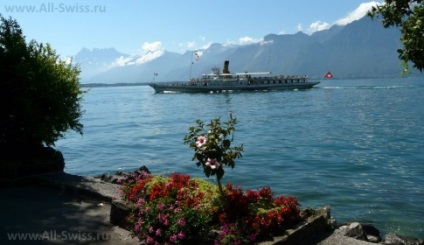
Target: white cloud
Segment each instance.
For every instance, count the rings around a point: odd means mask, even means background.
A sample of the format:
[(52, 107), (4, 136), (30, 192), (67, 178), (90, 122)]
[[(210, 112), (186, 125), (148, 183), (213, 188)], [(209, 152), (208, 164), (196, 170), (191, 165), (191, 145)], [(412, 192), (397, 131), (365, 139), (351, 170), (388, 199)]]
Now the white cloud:
[(299, 31), (302, 31), (303, 29), (302, 25), (300, 24), (298, 24), (296, 28), (298, 32)]
[(316, 21), (314, 22), (309, 26), (308, 31), (312, 33), (313, 32), (325, 30), (329, 28), (330, 26), (331, 25), (326, 22), (318, 21)]
[(162, 45), (160, 41), (157, 41), (153, 42), (150, 43), (148, 42), (143, 43), (142, 48), (142, 49), (145, 53), (159, 51), (157, 50), (161, 50), (161, 45)]
[(137, 64), (142, 64), (155, 59), (163, 55), (164, 53), (164, 51), (162, 50), (156, 50), (158, 51), (150, 52), (149, 52), (136, 59), (135, 62)]
[(268, 41), (264, 41), (260, 42), (260, 45), (264, 45), (271, 44), (275, 41), (274, 40), (270, 40)]
[(195, 49), (196, 46), (196, 42), (194, 41), (188, 41), (184, 43), (180, 43), (179, 46), (184, 48), (187, 49), (191, 50)]
[(147, 42), (143, 43), (141, 50), (142, 49), (144, 53), (141, 55), (133, 55), (126, 57), (121, 56), (114, 61), (112, 65), (115, 66), (124, 66), (138, 64), (142, 64), (148, 62), (157, 58), (163, 55), (164, 54), (164, 50), (162, 48), (162, 43), (158, 41), (154, 41), (156, 42)]
[(263, 38), (254, 38), (246, 36), (238, 38), (238, 41), (228, 41), (223, 44), (224, 46), (241, 45), (246, 45), (255, 43), (259, 43), (263, 42)]
[(73, 63), (73, 61), (72, 57), (68, 56), (66, 57), (62, 60), (63, 62), (64, 60), (65, 64), (69, 64)]
[(200, 47), (200, 49), (208, 49), (212, 44), (212, 42), (208, 42), (210, 43), (207, 43)]
[(155, 42), (148, 43), (150, 42), (146, 42), (142, 45), (142, 49), (144, 52), (144, 54), (136, 59), (135, 58), (135, 63), (138, 64), (142, 64), (155, 59), (163, 55), (164, 54), (164, 50), (162, 48), (162, 43), (159, 41), (155, 41)]
[(239, 38), (238, 44), (243, 45), (255, 43), (259, 43), (263, 41), (263, 38), (256, 39), (251, 37), (246, 36), (244, 37)]
[(208, 42), (206, 37), (204, 36), (199, 36), (197, 41), (188, 41), (181, 43), (178, 44), (179, 46), (185, 50), (196, 50), (207, 49), (211, 44), (211, 42)]
[(129, 56), (131, 57), (125, 57), (121, 56), (115, 60), (112, 65), (113, 66), (124, 66), (129, 64), (133, 58), (133, 57)]
[(223, 42), (223, 46), (228, 47), (235, 45), (245, 45), (257, 43), (261, 43), (263, 42), (263, 38), (254, 38), (246, 36), (244, 37), (240, 37), (237, 41), (233, 41), (227, 40), (224, 44)]
[[(382, 2), (372, 1), (369, 2), (361, 3), (356, 9), (349, 13), (344, 17), (340, 19), (339, 19), (332, 24), (330, 24), (324, 21), (316, 21), (312, 23), (309, 27), (307, 31), (309, 33), (311, 33), (328, 29), (333, 25), (346, 25), (352, 22), (360, 19), (366, 15), (369, 10), (374, 6), (383, 4)], [(302, 31), (302, 27), (300, 24), (296, 27), (298, 31)]]
[(382, 3), (374, 1), (370, 1), (372, 2), (365, 3), (361, 3), (358, 8), (351, 12), (346, 16), (336, 21), (335, 24), (340, 25), (346, 25), (356, 20), (358, 20), (365, 16), (369, 10), (371, 10), (372, 7), (377, 5), (381, 5)]

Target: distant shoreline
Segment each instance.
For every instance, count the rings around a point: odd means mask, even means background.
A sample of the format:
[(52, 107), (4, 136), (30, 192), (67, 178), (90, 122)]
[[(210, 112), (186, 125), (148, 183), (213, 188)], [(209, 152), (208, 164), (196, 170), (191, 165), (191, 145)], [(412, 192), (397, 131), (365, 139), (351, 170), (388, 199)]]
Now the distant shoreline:
[(87, 84), (81, 84), (81, 87), (90, 87), (88, 88), (95, 87), (113, 87), (130, 86), (146, 86), (150, 83), (116, 83), (112, 84), (100, 83), (89, 83)]

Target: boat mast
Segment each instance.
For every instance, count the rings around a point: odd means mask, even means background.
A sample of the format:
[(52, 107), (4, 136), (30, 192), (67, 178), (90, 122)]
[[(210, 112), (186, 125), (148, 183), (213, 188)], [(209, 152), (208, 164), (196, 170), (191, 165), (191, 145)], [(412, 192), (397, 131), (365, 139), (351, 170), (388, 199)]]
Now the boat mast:
[(271, 74), (270, 68), (270, 64), (271, 56), (272, 48), (270, 48), (268, 59), (267, 69)]
[(158, 76), (158, 73), (154, 72), (153, 75), (153, 84), (155, 81), (155, 77)]
[(198, 52), (197, 54), (198, 50), (193, 50), (195, 51), (192, 51), (190, 64), (190, 68), (189, 81), (191, 81), (192, 75), (192, 67), (194, 63), (193, 58), (193, 56), (196, 56), (196, 61), (200, 60), (199, 59), (199, 55)]
[(190, 66), (189, 77), (189, 81), (191, 81), (192, 71), (192, 67), (194, 63), (193, 60), (194, 52), (196, 51), (192, 51), (192, 54), (190, 55), (191, 57)]

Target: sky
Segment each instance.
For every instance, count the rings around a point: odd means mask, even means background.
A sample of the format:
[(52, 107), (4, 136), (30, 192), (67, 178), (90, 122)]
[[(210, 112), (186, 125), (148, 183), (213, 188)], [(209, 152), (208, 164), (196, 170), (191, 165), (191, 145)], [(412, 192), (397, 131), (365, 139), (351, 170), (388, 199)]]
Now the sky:
[(328, 28), (335, 24), (345, 25), (364, 16), (371, 6), (381, 3), (383, 1), (355, 0), (342, 1), (338, 0), (248, 0), (140, 0), (63, 0), (59, 1), (49, 0), (1, 0), (0, 5), (0, 13), (6, 18), (12, 17), (18, 21), (28, 41), (34, 39), (39, 42), (50, 43), (59, 55), (63, 57), (76, 55), (83, 48), (114, 48), (123, 53), (133, 55), (141, 55), (157, 50), (185, 53), (185, 51), (206, 48), (212, 43), (220, 43), (226, 45), (236, 44), (241, 45), (261, 41), (267, 34), (293, 34), (299, 31), (309, 34)]

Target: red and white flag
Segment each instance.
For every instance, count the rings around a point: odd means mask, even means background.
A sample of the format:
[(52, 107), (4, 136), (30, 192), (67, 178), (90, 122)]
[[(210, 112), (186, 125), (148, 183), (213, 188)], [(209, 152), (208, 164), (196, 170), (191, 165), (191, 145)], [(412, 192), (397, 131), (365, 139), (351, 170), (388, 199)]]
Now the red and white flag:
[(195, 51), (194, 54), (195, 59), (197, 62), (200, 58), (200, 56), (199, 51)]
[(324, 76), (324, 78), (330, 79), (334, 77), (333, 76), (331, 72), (329, 70)]

